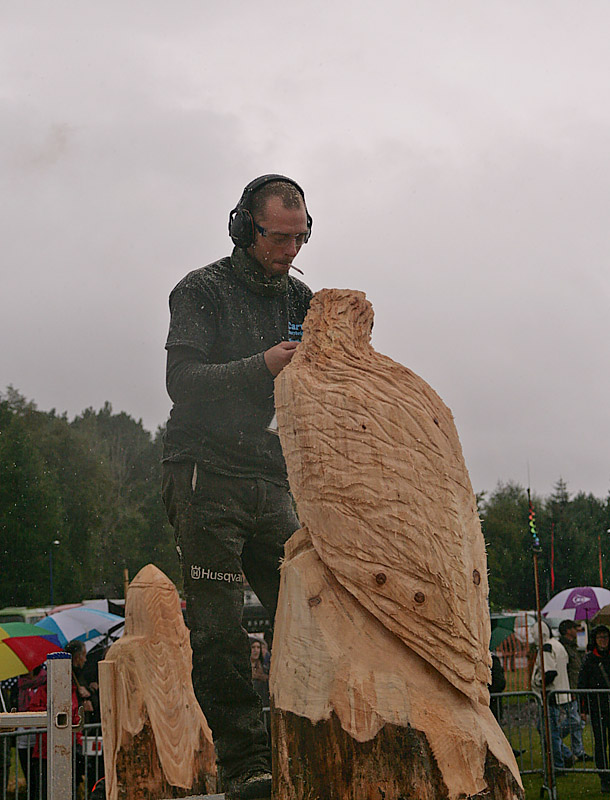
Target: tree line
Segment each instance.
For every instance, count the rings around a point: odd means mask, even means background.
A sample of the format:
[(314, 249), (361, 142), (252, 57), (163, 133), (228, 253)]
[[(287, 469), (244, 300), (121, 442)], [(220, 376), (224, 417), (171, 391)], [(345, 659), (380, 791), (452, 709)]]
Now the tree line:
[[(600, 586), (600, 552), (603, 580), (606, 588), (610, 588), (610, 494), (604, 500), (581, 491), (571, 496), (565, 481), (559, 478), (549, 497), (532, 496), (536, 527), (540, 541), (539, 572), (542, 605), (560, 590), (581, 586)], [(514, 483), (499, 484), (489, 496), (485, 493), (477, 496), (479, 512), (487, 547), (491, 611), (499, 611), (505, 609), (531, 609), (535, 607), (535, 596), (532, 549), (533, 542), (528, 520), (529, 504), (526, 488)]]
[(72, 420), (54, 410), (43, 412), (11, 387), (0, 395), (0, 552), (1, 556), (0, 607), (11, 605), (49, 605), (52, 560), (55, 604), (76, 602), (89, 597), (123, 597), (123, 572), (126, 567), (131, 578), (145, 563), (156, 563), (173, 581), (179, 581), (179, 567), (172, 533), (160, 498), (162, 429), (153, 436), (140, 423), (125, 413), (114, 413), (108, 402), (99, 410), (87, 409)]
[[(108, 402), (99, 411), (89, 408), (71, 420), (53, 410), (44, 413), (10, 386), (0, 397), (0, 551), (2, 562), (0, 605), (48, 605), (50, 598), (50, 558), (53, 564), (54, 602), (58, 604), (94, 597), (122, 597), (124, 568), (132, 578), (143, 565), (153, 562), (180, 586), (180, 573), (173, 537), (160, 496), (161, 473), (162, 427), (152, 436), (139, 421), (122, 412), (116, 414)], [(599, 549), (606, 582), (610, 586), (610, 494), (603, 500), (582, 492), (571, 496), (564, 481), (559, 478), (550, 497), (532, 496), (541, 543), (540, 574), (543, 601), (565, 587), (599, 584)], [(534, 608), (534, 589), (531, 534), (528, 525), (528, 497), (524, 487), (509, 482), (477, 497), (483, 532), (487, 543), (491, 610)], [(551, 532), (554, 544), (554, 556), (551, 560)]]

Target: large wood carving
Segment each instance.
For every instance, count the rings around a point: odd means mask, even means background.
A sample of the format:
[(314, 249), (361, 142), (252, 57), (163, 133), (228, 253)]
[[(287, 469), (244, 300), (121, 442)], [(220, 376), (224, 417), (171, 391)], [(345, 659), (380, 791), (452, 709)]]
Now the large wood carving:
[(99, 667), (101, 706), (107, 798), (111, 800), (155, 800), (205, 794), (216, 789), (215, 753), (210, 729), (194, 694), (191, 677), (192, 655), (188, 631), (183, 620), (178, 593), (170, 580), (155, 565), (149, 564), (141, 570), (130, 584), (126, 605), (125, 634), (110, 649)]
[(387, 800), (479, 797), (516, 799), (524, 797), (513, 752), (490, 711), (487, 688), (490, 678), (488, 591), (486, 556), (475, 500), (451, 412), (429, 386), (410, 370), (375, 351), (370, 344), (373, 309), (362, 293), (343, 290), (323, 290), (314, 296), (304, 327), (304, 338), (289, 366), (276, 378), (275, 393), (279, 432), (302, 528), (287, 543), (276, 623), (270, 686), (275, 710), (274, 747), (274, 795), (277, 800)]

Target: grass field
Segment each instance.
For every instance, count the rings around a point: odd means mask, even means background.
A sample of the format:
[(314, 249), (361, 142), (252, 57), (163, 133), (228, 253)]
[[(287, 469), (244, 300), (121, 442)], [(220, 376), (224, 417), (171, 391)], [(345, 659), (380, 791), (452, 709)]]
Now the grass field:
[[(573, 774), (559, 777), (557, 781), (557, 800), (581, 800), (581, 798), (588, 800), (605, 800), (609, 796), (600, 794), (600, 782), (596, 775)], [(539, 800), (542, 783), (541, 778), (532, 776), (524, 776), (523, 781), (526, 794), (526, 800)], [(546, 791), (544, 797), (548, 798)]]

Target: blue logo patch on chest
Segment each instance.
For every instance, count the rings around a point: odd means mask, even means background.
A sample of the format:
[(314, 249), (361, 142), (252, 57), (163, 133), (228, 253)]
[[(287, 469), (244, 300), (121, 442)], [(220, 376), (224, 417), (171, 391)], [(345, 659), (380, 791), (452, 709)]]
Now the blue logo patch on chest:
[(302, 341), (302, 324), (298, 323), (288, 322), (288, 341)]

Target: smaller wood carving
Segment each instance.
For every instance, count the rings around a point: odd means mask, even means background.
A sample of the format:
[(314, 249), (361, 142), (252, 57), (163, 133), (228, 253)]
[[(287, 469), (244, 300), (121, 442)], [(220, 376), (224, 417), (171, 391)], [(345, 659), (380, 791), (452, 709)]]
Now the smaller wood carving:
[(214, 792), (216, 788), (215, 752), (209, 727), (194, 694), (191, 677), (192, 657), (188, 630), (183, 621), (178, 593), (170, 580), (155, 565), (149, 564), (140, 571), (130, 585), (126, 605), (125, 635), (112, 646), (99, 666), (101, 707), (107, 799), (113, 800), (158, 800), (162, 798), (178, 798)]

